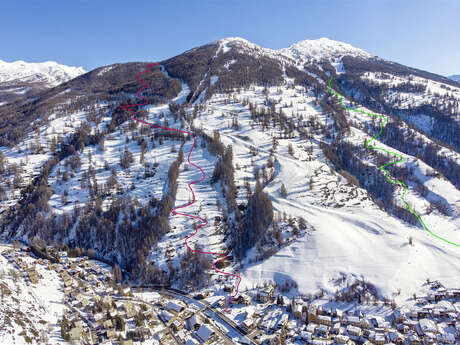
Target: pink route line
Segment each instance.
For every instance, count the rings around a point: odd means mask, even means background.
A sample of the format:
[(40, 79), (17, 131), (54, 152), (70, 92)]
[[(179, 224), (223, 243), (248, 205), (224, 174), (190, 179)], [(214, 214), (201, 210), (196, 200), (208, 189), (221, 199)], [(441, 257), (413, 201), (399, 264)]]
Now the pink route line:
[(200, 180), (188, 183), (188, 187), (193, 196), (193, 200), (188, 204), (176, 207), (169, 211), (174, 214), (201, 220), (203, 223), (195, 227), (195, 232), (185, 239), (185, 244), (188, 250), (195, 253), (217, 255), (222, 257), (214, 261), (212, 267), (216, 272), (238, 278), (239, 280), (237, 284), (235, 294), (231, 296), (224, 310), (226, 311), (230, 303), (238, 293), (239, 288), (242, 278), (238, 275), (221, 271), (214, 266), (219, 262), (228, 258), (226, 254), (222, 253), (198, 251), (191, 248), (190, 247), (187, 241), (198, 233), (199, 228), (207, 225), (208, 221), (197, 216), (177, 212), (174, 210), (187, 207), (191, 205), (195, 202), (195, 195), (191, 185), (202, 182), (206, 176), (202, 168), (194, 164), (190, 161), (190, 157), (196, 142), (195, 136), (189, 132), (180, 129), (163, 127), (146, 122), (134, 117), (134, 111), (128, 107), (143, 105), (147, 105), (149, 103), (147, 99), (139, 95), (141, 91), (149, 87), (149, 85), (138, 78), (141, 74), (151, 71), (152, 66), (160, 66), (160, 63), (154, 63), (147, 65), (148, 69), (137, 74), (135, 78), (136, 80), (146, 86), (138, 90), (135, 96), (142, 99), (146, 102), (144, 103), (139, 103), (131, 105), (127, 105), (121, 106), (121, 109), (130, 111), (132, 119), (143, 124), (156, 128), (184, 133), (190, 135), (193, 139), (193, 144), (187, 156), (188, 163), (197, 168), (201, 171), (202, 177)]

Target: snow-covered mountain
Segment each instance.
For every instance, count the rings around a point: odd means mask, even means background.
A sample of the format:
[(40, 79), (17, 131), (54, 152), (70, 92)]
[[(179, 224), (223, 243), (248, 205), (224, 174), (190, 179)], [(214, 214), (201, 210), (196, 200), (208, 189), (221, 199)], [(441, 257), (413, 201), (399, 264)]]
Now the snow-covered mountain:
[(309, 61), (329, 60), (347, 55), (363, 57), (364, 58), (369, 58), (373, 56), (365, 51), (346, 43), (332, 40), (323, 37), (315, 40), (305, 40), (297, 42), (288, 47), (279, 50), (281, 53), (302, 62)]
[(7, 62), (0, 60), (0, 103), (14, 100), (27, 94), (34, 93), (56, 86), (87, 72), (81, 67), (76, 67), (63, 65), (53, 61), (49, 61), (40, 63), (30, 63), (22, 61)]
[[(333, 294), (338, 279), (347, 276), (374, 284), (381, 296), (406, 298), (428, 278), (443, 280), (447, 285), (456, 283), (460, 274), (460, 254), (457, 247), (429, 234), (401, 201), (401, 188), (389, 183), (377, 167), (395, 158), (363, 146), (379, 131), (379, 122), (364, 114), (344, 110), (327, 86), (331, 76), (333, 89), (344, 95), (344, 103), (362, 111), (383, 114), (389, 119), (375, 144), (403, 156), (407, 161), (388, 168), (393, 178), (405, 182), (409, 188), (406, 199), (434, 234), (455, 243), (460, 243), (460, 171), (459, 136), (460, 86), (445, 77), (384, 60), (350, 45), (325, 39), (299, 42), (282, 50), (271, 50), (239, 38), (227, 38), (192, 49), (164, 61), (141, 76), (150, 87), (143, 92), (150, 105), (138, 107), (137, 117), (149, 122), (190, 131), (198, 139), (189, 161), (201, 167), (207, 177), (194, 187), (197, 202), (182, 211), (206, 218), (210, 223), (188, 242), (210, 252), (227, 252), (233, 261), (221, 262), (223, 270), (242, 274), (242, 288), (272, 280), (292, 287), (293, 293), (308, 293), (323, 289)], [(203, 177), (185, 158), (192, 147), (191, 137), (139, 125), (120, 106), (139, 102), (134, 95), (141, 86), (133, 76), (147, 69), (148, 62), (117, 64), (99, 68), (37, 95), (34, 102), (0, 107), (1, 172), (4, 183), (0, 192), (0, 231), (4, 239), (41, 240), (94, 250), (131, 271), (133, 279), (188, 288), (234, 283), (211, 270), (211, 257), (188, 253), (183, 240), (194, 231), (191, 219), (169, 214), (171, 207), (189, 203), (192, 197), (186, 185)]]

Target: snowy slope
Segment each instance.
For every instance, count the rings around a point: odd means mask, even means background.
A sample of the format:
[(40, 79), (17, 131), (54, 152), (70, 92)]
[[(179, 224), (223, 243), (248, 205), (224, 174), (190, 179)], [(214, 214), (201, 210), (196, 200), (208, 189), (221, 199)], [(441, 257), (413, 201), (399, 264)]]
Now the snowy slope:
[[(294, 243), (282, 249), (272, 257), (260, 263), (251, 263), (251, 257), (247, 258), (243, 273), (242, 288), (250, 288), (270, 279), (281, 284), (286, 281), (296, 281), (299, 293), (313, 293), (322, 288), (333, 294), (336, 287), (332, 281), (343, 275), (364, 279), (374, 284), (382, 295), (390, 297), (400, 289), (399, 299), (406, 299), (428, 278), (439, 279), (449, 286), (454, 286), (460, 273), (460, 253), (456, 247), (437, 240), (428, 233), (392, 217), (378, 208), (368, 199), (362, 189), (353, 190), (331, 172), (317, 146), (313, 143), (314, 161), (308, 161), (308, 155), (303, 152), (303, 145), (296, 140), (280, 140), (279, 152), (275, 155), (280, 167), (275, 179), (264, 188), (271, 196), (276, 211), (305, 218), (315, 228)], [(219, 128), (224, 144), (232, 144), (235, 158), (241, 168), (235, 172), (237, 183), (242, 189), (244, 177), (251, 176), (251, 158), (247, 155), (249, 147), (253, 145), (259, 148), (256, 165), (262, 164), (267, 159), (273, 133), (263, 133), (251, 127), (247, 110), (240, 103), (226, 104), (224, 96), (217, 95), (208, 101), (211, 112), (204, 112), (197, 120), (199, 124), (210, 131), (214, 128)], [(460, 211), (460, 193), (452, 184), (437, 178), (426, 178), (426, 165), (420, 161), (409, 159), (433, 191), (446, 200), (455, 211), (452, 217), (446, 217), (439, 214), (422, 214), (422, 218), (436, 234), (455, 242), (460, 243), (460, 220), (458, 216)], [(293, 106), (282, 109), (288, 114), (305, 114), (321, 117), (321, 110), (307, 105), (314, 99), (302, 90), (283, 90), (280, 105), (293, 101)], [(236, 96), (239, 100), (248, 99), (263, 104), (262, 87), (255, 91), (247, 90)], [(239, 127), (237, 131), (227, 128), (225, 116), (230, 113), (238, 115)], [(421, 210), (428, 204), (413, 192), (409, 192), (407, 200)], [(366, 136), (354, 127), (352, 141), (361, 143)], [(281, 181), (285, 184), (289, 194), (287, 198), (282, 198), (278, 192)], [(295, 157), (288, 156), (286, 148), (288, 142), (294, 143)], [(268, 95), (279, 96), (276, 88), (271, 88)], [(362, 123), (370, 120), (363, 117), (355, 116)], [(408, 237), (413, 237), (413, 246), (408, 245)], [(313, 188), (309, 187), (309, 178), (313, 178)], [(355, 117), (354, 113), (350, 112), (350, 117)], [(381, 143), (377, 144), (381, 147), (386, 147)], [(326, 199), (323, 192), (329, 195)]]
[[(447, 285), (454, 284), (460, 273), (460, 254), (457, 248), (438, 240), (422, 229), (404, 222), (389, 212), (385, 212), (371, 198), (362, 184), (352, 184), (324, 155), (321, 144), (330, 142), (334, 119), (320, 105), (320, 100), (328, 95), (323, 74), (311, 75), (318, 83), (316, 91), (307, 81), (295, 85), (295, 77), (285, 79), (276, 86), (249, 85), (223, 91), (218, 88), (226, 73), (232, 73), (236, 60), (230, 55), (234, 51), (271, 58), (286, 71), (290, 65), (326, 60), (335, 66), (337, 74), (343, 72), (342, 57), (370, 58), (374, 56), (347, 44), (326, 39), (299, 42), (279, 51), (264, 48), (240, 38), (228, 38), (216, 42), (217, 46), (208, 61), (221, 61), (221, 68), (206, 68), (196, 78), (197, 88), (189, 87), (183, 80), (181, 92), (171, 100), (178, 104), (184, 104), (183, 115), (173, 114), (167, 102), (146, 106), (145, 120), (176, 128), (201, 129), (210, 137), (216, 129), (225, 145), (232, 145), (235, 180), (238, 191), (237, 202), (243, 209), (247, 200), (245, 192), (246, 184), (254, 191), (256, 169), (274, 176), (263, 187), (272, 200), (275, 214), (305, 218), (309, 225), (308, 230), (292, 242), (287, 241), (275, 249), (274, 255), (262, 261), (256, 261), (256, 247), (251, 251), (241, 266), (236, 261), (226, 272), (240, 271), (243, 276), (242, 287), (248, 287), (268, 280), (297, 282), (298, 293), (310, 293), (324, 288), (333, 294), (335, 287), (333, 280), (343, 275), (362, 278), (376, 286), (381, 294), (390, 297), (400, 289), (400, 298), (407, 298), (427, 278), (440, 280)], [(120, 195), (146, 206), (153, 195), (159, 199), (164, 195), (169, 166), (177, 155), (179, 141), (166, 138), (160, 140), (152, 134), (159, 132), (128, 120), (116, 125), (100, 146), (88, 143), (78, 149), (79, 161), (75, 168), (69, 169), (69, 158), (60, 160), (50, 172), (48, 182), (53, 193), (48, 202), (51, 213), (59, 215), (72, 212), (77, 202), (82, 205), (94, 199), (94, 186), (105, 190), (100, 196), (104, 211), (113, 199)], [(1, 200), (0, 211), (6, 210), (21, 198), (20, 190), (38, 174), (44, 161), (51, 156), (49, 148), (54, 137), (68, 137), (84, 121), (88, 121), (88, 135), (107, 129), (114, 113), (110, 105), (99, 101), (81, 111), (73, 110), (50, 116), (49, 122), (28, 133), (25, 140), (15, 147), (0, 147), (5, 156), (5, 165), (10, 167), (3, 177), (8, 186), (5, 200)], [(377, 140), (375, 144), (403, 155), (407, 160), (407, 169), (411, 171), (407, 199), (434, 233), (456, 243), (460, 243), (460, 190), (416, 155), (410, 155)], [(190, 243), (200, 245), (204, 251), (220, 252), (228, 250), (231, 242), (222, 224), (226, 199), (219, 185), (209, 183), (218, 157), (210, 155), (203, 138), (197, 138), (197, 143), (190, 159), (204, 170), (206, 177), (202, 183), (194, 185), (197, 203), (182, 211), (207, 218), (209, 222)], [(364, 81), (396, 88), (405, 84), (423, 83), (427, 84), (427, 93), (394, 91), (386, 94), (385, 100), (389, 102), (397, 95), (405, 96), (398, 107), (405, 109), (439, 100), (446, 95), (457, 100), (460, 96), (458, 88), (415, 76), (407, 78), (370, 72), (360, 76)], [(145, 257), (165, 270), (181, 271), (179, 256), (185, 253), (184, 238), (193, 232), (193, 221), (178, 216), (168, 215), (171, 230), (155, 243)], [(365, 131), (373, 121), (360, 113), (345, 112), (351, 129), (343, 140), (360, 148), (373, 135)], [(248, 104), (252, 102), (258, 110), (282, 112), (293, 127), (292, 135), (288, 135), (269, 119), (265, 128), (252, 119)], [(184, 162), (179, 166), (178, 189), (175, 206), (186, 204), (190, 198), (187, 184), (200, 178), (201, 172)], [(367, 172), (376, 170), (376, 165), (367, 151), (360, 149), (353, 153), (352, 159), (361, 159)], [(186, 103), (187, 95), (205, 86), (206, 79), (215, 92), (207, 98), (204, 91), (190, 104)], [(125, 148), (133, 154), (133, 161), (127, 170), (120, 167), (120, 156)], [(460, 162), (459, 152), (443, 146), (440, 150), (443, 158)], [(451, 212), (446, 215), (437, 210), (427, 211), (432, 200), (440, 200)], [(418, 131), (413, 139), (427, 146), (435, 141), (426, 134)], [(431, 124), (430, 119), (420, 116), (416, 119), (427, 134)], [(417, 190), (414, 176), (428, 190), (423, 195)], [(73, 241), (76, 234), (71, 231), (58, 240)], [(105, 187), (112, 175), (116, 178), (116, 188)], [(291, 238), (288, 227), (283, 227), (281, 239)], [(22, 227), (16, 235), (26, 240), (27, 228)], [(185, 141), (183, 151), (186, 156), (191, 147), (191, 141)], [(399, 203), (401, 191), (397, 190), (390, 197)], [(112, 72), (109, 67), (98, 72), (98, 78)], [(44, 148), (38, 153), (30, 148), (38, 143)], [(280, 192), (282, 183), (287, 188), (287, 196), (283, 197)], [(146, 139), (145, 155), (142, 154), (141, 139)], [(369, 108), (355, 103), (356, 108), (369, 112)], [(172, 75), (179, 79), (181, 71), (178, 67)], [(154, 170), (153, 176), (144, 177), (147, 169)], [(97, 124), (91, 111), (102, 117)], [(304, 128), (309, 132), (306, 138), (299, 134)], [(276, 163), (267, 167), (271, 154)], [(210, 270), (210, 282), (218, 276)], [(403, 121), (401, 127), (408, 132), (409, 126)], [(458, 109), (458, 103), (452, 102), (452, 109)], [(279, 145), (271, 152), (275, 139)], [(15, 170), (22, 179), (16, 178)]]
[(8, 261), (4, 255), (7, 251), (11, 251), (11, 247), (0, 244), (0, 284), (2, 291), (2, 301), (0, 309), (0, 343), (5, 344), (63, 344), (67, 343), (62, 338), (58, 322), (66, 308), (64, 304), (64, 295), (61, 289), (61, 280), (56, 272), (47, 269), (41, 265), (35, 265), (35, 260), (28, 256), (13, 250), (9, 257), (14, 259), (14, 255), (19, 255), (29, 265), (35, 268), (41, 278), (37, 284), (32, 284), (25, 278), (22, 270)]

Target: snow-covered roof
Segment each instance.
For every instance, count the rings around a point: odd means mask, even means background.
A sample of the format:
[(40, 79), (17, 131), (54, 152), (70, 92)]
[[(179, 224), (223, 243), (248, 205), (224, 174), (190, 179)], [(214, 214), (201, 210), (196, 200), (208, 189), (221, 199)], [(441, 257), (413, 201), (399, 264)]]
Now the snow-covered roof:
[(201, 325), (201, 326), (196, 333), (199, 338), (204, 341), (206, 341), (215, 333), (205, 325)]

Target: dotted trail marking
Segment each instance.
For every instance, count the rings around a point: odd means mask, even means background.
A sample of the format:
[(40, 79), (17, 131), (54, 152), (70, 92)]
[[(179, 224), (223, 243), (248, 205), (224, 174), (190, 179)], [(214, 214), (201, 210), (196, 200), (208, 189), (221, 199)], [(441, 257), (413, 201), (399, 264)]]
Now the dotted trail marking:
[(134, 107), (146, 105), (149, 103), (147, 99), (139, 95), (140, 92), (149, 87), (149, 85), (138, 78), (141, 74), (151, 71), (153, 66), (160, 66), (160, 63), (153, 63), (148, 65), (148, 69), (139, 73), (135, 77), (136, 80), (144, 85), (144, 86), (137, 91), (136, 97), (143, 99), (146, 102), (129, 105), (121, 106), (122, 109), (130, 111), (131, 113), (132, 120), (156, 128), (184, 133), (191, 136), (193, 139), (193, 144), (188, 154), (187, 160), (189, 164), (200, 170), (202, 174), (202, 178), (200, 180), (188, 183), (188, 187), (192, 194), (193, 199), (190, 203), (176, 207), (170, 210), (171, 213), (200, 220), (203, 223), (195, 226), (195, 232), (185, 239), (185, 245), (189, 251), (201, 254), (208, 254), (222, 257), (214, 261), (212, 268), (217, 272), (226, 275), (238, 278), (238, 282), (236, 286), (236, 293), (230, 297), (224, 310), (225, 312), (229, 306), (231, 301), (235, 298), (238, 293), (239, 288), (242, 278), (238, 275), (218, 270), (215, 266), (218, 262), (229, 258), (226, 254), (222, 253), (198, 251), (191, 248), (188, 243), (188, 240), (197, 234), (199, 228), (208, 225), (208, 221), (197, 216), (176, 212), (176, 210), (190, 206), (196, 201), (194, 191), (191, 185), (202, 182), (206, 176), (204, 172), (201, 168), (190, 161), (190, 157), (196, 142), (195, 136), (191, 133), (180, 129), (164, 127), (152, 124), (148, 122), (136, 118), (134, 112), (130, 107)]

